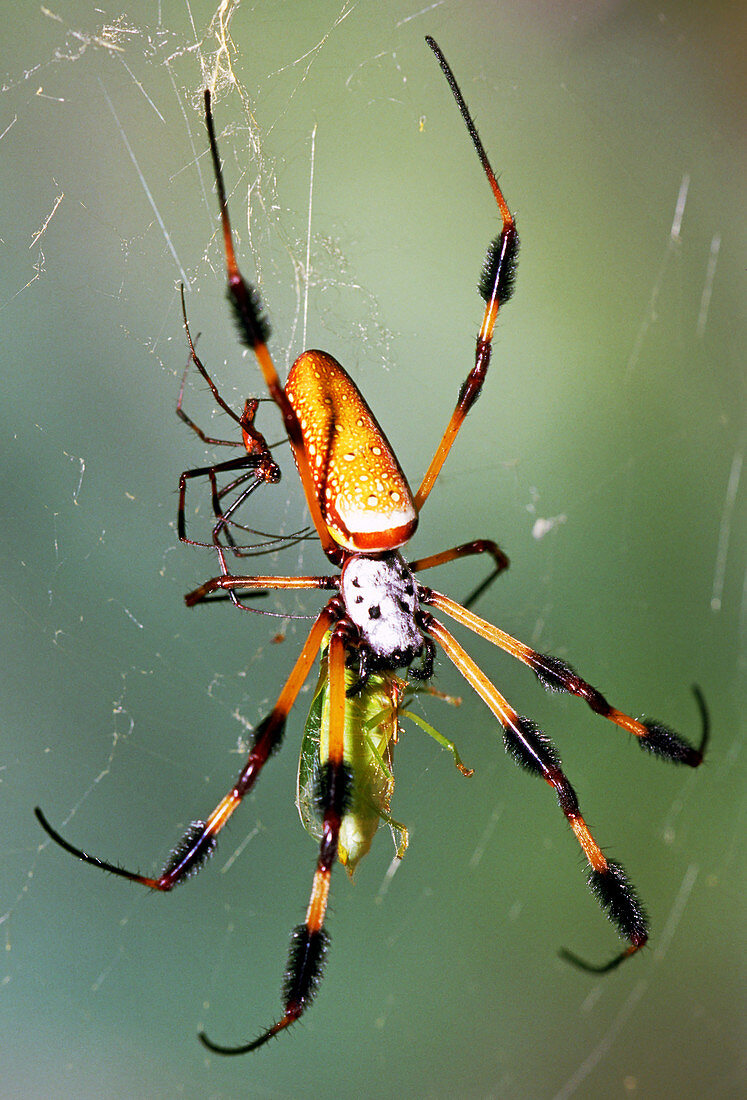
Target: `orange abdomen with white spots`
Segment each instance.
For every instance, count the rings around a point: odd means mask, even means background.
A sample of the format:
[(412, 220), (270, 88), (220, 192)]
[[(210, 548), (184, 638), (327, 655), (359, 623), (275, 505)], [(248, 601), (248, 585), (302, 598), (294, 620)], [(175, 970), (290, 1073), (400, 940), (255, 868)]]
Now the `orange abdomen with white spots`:
[(324, 520), (333, 539), (342, 547), (355, 552), (376, 553), (395, 549), (409, 540), (417, 525), (417, 515), (409, 485), (385, 436), (357, 387), (344, 369), (331, 355), (311, 349), (301, 354), (291, 368), (285, 390), (299, 421), (310, 466), (314, 489)]

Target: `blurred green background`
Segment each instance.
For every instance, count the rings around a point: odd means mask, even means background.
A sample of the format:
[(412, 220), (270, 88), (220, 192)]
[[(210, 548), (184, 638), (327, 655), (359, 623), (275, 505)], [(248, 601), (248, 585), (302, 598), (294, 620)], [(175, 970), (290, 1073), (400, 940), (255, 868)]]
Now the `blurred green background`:
[[(4, 12), (0, 158), (3, 469), (2, 894), (3, 1097), (736, 1097), (740, 1094), (740, 747), (745, 697), (745, 627), (740, 618), (747, 538), (741, 463), (745, 447), (743, 109), (737, 12), (732, 4), (445, 3), (428, 10), (398, 2), (213, 3), (100, 5), (71, 2)], [(336, 873), (329, 924), (333, 943), (319, 999), (302, 1023), (255, 1057), (230, 1061), (208, 1056), (195, 1039), (202, 1026), (218, 1041), (243, 1042), (276, 1018), (289, 929), (303, 917), (316, 855), (292, 804), (306, 697), (300, 701), (284, 745), (200, 876), (173, 895), (156, 897), (90, 870), (45, 842), (31, 812), (37, 802), (74, 843), (150, 874), (190, 820), (212, 809), (240, 769), (242, 739), (273, 703), (307, 627), (291, 621), (283, 644), (270, 644), (279, 624), (219, 607), (185, 610), (181, 595), (217, 570), (211, 551), (181, 547), (174, 534), (178, 472), (207, 461), (207, 450), (173, 415), (186, 354), (176, 286), (189, 279), (188, 307), (202, 356), (235, 409), (260, 386), (253, 360), (243, 358), (229, 317), (199, 97), (224, 39), (215, 110), (244, 271), (262, 284), (281, 373), (305, 344), (330, 350), (360, 383), (417, 486), (470, 364), (482, 309), (474, 287), (496, 220), (492, 199), (424, 33), (439, 40), (460, 81), (522, 232), (516, 296), (500, 317), (489, 381), (423, 514), (413, 556), (480, 536), (497, 538), (513, 561), (476, 610), (531, 644), (569, 659), (621, 709), (655, 715), (695, 739), (698, 716), (689, 685), (700, 683), (713, 713), (708, 765), (693, 774), (650, 759), (577, 700), (547, 697), (525, 668), (473, 639), (463, 639), (509, 699), (553, 736), (599, 842), (626, 866), (652, 916), (651, 948), (603, 981), (572, 970), (557, 958), (561, 944), (601, 961), (618, 942), (584, 886), (583, 859), (549, 791), (505, 759), (493, 719), (442, 660), (436, 684), (465, 696), (459, 712), (429, 700), (423, 714), (456, 743), (476, 776), (465, 781), (432, 741), (410, 727), (399, 745), (393, 814), (411, 827), (411, 850), (390, 881), (391, 838), (383, 831), (352, 885)], [(286, 453), (284, 482), (254, 499), (266, 530), (292, 530), (304, 519), (300, 490)], [(434, 585), (462, 599), (486, 569), (475, 559), (427, 575)], [(262, 571), (319, 572), (326, 566), (310, 543), (261, 562)], [(232, 432), (194, 379), (184, 406), (209, 432)], [(191, 494), (193, 533), (207, 533), (205, 488)], [(309, 279), (305, 298), (312, 132), (316, 126)], [(311, 612), (319, 600), (288, 595), (269, 606)], [(280, 435), (275, 410), (260, 408), (268, 438)]]

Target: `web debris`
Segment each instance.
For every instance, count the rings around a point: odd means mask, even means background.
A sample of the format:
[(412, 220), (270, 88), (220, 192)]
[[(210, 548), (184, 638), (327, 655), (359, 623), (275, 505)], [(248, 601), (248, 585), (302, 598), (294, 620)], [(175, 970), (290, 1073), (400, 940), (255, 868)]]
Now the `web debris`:
[(721, 237), (717, 234), (712, 238), (707, 268), (696, 329), (697, 337), (702, 338), (705, 334), (708, 314), (721, 244)]
[(61, 192), (57, 197), (51, 211), (45, 219), (41, 227), (35, 232), (29, 245), (29, 250), (31, 250), (43, 234), (50, 222), (61, 202), (64, 197), (64, 192)]
[(725, 580), (732, 521), (738, 493), (742, 470), (745, 445), (747, 441), (747, 431), (746, 429), (733, 456), (725, 494), (719, 531), (711, 599), (711, 609), (717, 612), (721, 610), (724, 584)]
[(642, 348), (650, 327), (657, 321), (659, 296), (669, 264), (679, 245), (681, 237), (681, 229), (690, 182), (690, 174), (685, 174), (682, 178), (675, 206), (675, 210), (667, 244), (662, 261), (651, 291), (647, 311), (640, 324), (627, 364), (627, 372), (632, 372), (638, 364)]

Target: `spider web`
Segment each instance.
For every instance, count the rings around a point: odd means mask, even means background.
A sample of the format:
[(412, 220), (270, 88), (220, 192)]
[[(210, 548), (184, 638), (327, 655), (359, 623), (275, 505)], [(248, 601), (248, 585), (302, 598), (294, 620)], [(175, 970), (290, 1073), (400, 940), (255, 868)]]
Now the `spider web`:
[[(745, 662), (744, 390), (739, 179), (742, 96), (730, 9), (614, 8), (390, 2), (128, 4), (125, 11), (75, 1), (3, 14), (5, 65), (0, 102), (5, 451), (2, 550), (5, 627), (1, 776), (7, 834), (1, 878), (8, 1095), (205, 1097), (276, 1096), (449, 1096), (739, 1096), (738, 891), (740, 734)], [(409, 477), (417, 485), (469, 365), (481, 307), (474, 288), (495, 212), (459, 119), (421, 36), (436, 36), (457, 73), (523, 234), (516, 296), (500, 319), (488, 383), (424, 511), (414, 556), (480, 536), (498, 539), (513, 564), (476, 610), (536, 647), (571, 660), (621, 708), (654, 714), (694, 739), (697, 715), (687, 688), (697, 681), (714, 712), (709, 765), (688, 775), (646, 758), (574, 700), (547, 698), (525, 671), (471, 638), (464, 641), (511, 701), (553, 737), (600, 843), (627, 867), (652, 916), (652, 949), (603, 982), (568, 970), (555, 957), (561, 944), (602, 960), (616, 940), (584, 888), (581, 859), (550, 794), (506, 761), (492, 720), (442, 660), (436, 686), (465, 697), (457, 712), (433, 699), (417, 704), (477, 773), (466, 781), (431, 741), (411, 727), (399, 743), (393, 813), (411, 828), (411, 848), (395, 876), (384, 830), (351, 885), (335, 875), (330, 920), (333, 947), (318, 1002), (295, 1031), (252, 1060), (216, 1061), (195, 1042), (199, 1027), (225, 1042), (248, 1040), (277, 1015), (288, 931), (304, 914), (315, 853), (293, 809), (295, 770), (308, 693), (300, 699), (284, 745), (201, 875), (168, 898), (153, 898), (80, 866), (44, 842), (30, 811), (38, 802), (74, 844), (150, 873), (191, 818), (210, 811), (239, 770), (248, 732), (271, 706), (305, 635), (304, 622), (237, 614), (231, 607), (184, 609), (183, 593), (218, 570), (211, 551), (181, 546), (175, 532), (177, 476), (212, 455), (172, 414), (186, 357), (177, 286), (182, 281), (199, 353), (235, 410), (261, 386), (231, 327), (199, 97), (210, 84), (243, 271), (260, 286), (274, 330), (271, 346), (281, 375), (304, 346), (323, 347), (347, 365), (381, 419)], [(258, 524), (281, 535), (303, 524), (303, 500), (286, 449), (278, 448), (284, 481), (252, 498)], [(263, 572), (313, 573), (327, 568), (317, 546), (305, 542), (262, 561)], [(202, 384), (191, 378), (184, 408), (211, 435), (231, 432)], [(485, 575), (480, 561), (449, 565), (427, 580), (460, 599)], [(197, 538), (210, 532), (208, 488), (191, 485), (187, 523)], [(273, 611), (312, 613), (319, 601), (287, 593), (265, 603)], [(272, 441), (280, 436), (274, 408), (260, 405), (260, 428)]]

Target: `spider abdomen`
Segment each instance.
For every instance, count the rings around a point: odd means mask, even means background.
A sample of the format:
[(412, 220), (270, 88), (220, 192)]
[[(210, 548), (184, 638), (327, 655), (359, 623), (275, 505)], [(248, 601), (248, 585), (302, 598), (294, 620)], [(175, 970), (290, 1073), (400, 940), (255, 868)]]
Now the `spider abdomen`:
[(315, 349), (301, 354), (292, 366), (285, 389), (288, 398), (298, 418), (309, 462), (314, 490), (328, 531), (338, 545), (354, 552), (379, 553), (394, 549), (411, 539), (417, 525), (417, 515), (409, 485), (387, 439), (358, 388), (341, 365), (329, 354)]

